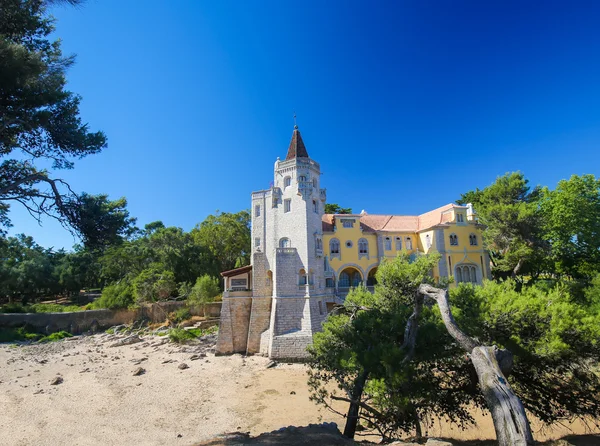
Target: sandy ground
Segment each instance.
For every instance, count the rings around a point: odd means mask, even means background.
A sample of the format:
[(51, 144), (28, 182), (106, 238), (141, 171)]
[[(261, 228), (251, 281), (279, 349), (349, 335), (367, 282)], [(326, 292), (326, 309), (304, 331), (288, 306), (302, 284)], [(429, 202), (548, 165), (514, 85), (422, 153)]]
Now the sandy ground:
[[(0, 445), (190, 445), (226, 432), (248, 431), (253, 435), (291, 425), (299, 426), (325, 421), (333, 421), (343, 427), (343, 419), (309, 401), (305, 366), (298, 364), (282, 364), (267, 369), (268, 359), (260, 357), (244, 358), (240, 355), (215, 357), (211, 352), (215, 336), (203, 343), (184, 346), (169, 343), (165, 337), (143, 336), (143, 342), (124, 346), (110, 346), (123, 337), (101, 334), (41, 345), (15, 346), (0, 343)], [(477, 415), (478, 425), (464, 432), (443, 423), (438, 423), (428, 431), (430, 435), (467, 439), (495, 438), (490, 417)], [(573, 432), (566, 428), (541, 431), (535, 426), (537, 440), (560, 437), (571, 433), (588, 433), (580, 423), (571, 426)], [(58, 376), (64, 381), (54, 386), (49, 383)], [(139, 366), (146, 370), (142, 375), (133, 376)], [(178, 367), (183, 363), (189, 367), (183, 370)]]

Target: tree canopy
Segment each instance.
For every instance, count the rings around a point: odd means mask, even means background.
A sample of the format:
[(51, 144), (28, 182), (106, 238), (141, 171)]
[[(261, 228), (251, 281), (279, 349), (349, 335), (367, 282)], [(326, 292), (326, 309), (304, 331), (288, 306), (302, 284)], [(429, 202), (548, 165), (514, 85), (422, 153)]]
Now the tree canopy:
[(11, 203), (20, 203), (38, 220), (44, 215), (53, 216), (65, 224), (74, 225), (73, 207), (67, 204), (77, 201), (77, 197), (66, 182), (54, 175), (51, 170), (73, 168), (75, 160), (101, 151), (106, 145), (106, 136), (101, 132), (92, 132), (87, 124), (81, 120), (79, 108), (81, 98), (66, 89), (66, 72), (74, 62), (74, 56), (62, 55), (60, 40), (51, 40), (50, 36), (54, 30), (54, 19), (48, 12), (48, 7), (52, 2), (40, 0), (2, 0), (0, 10), (0, 114), (0, 154), (2, 158), (0, 165), (0, 221), (6, 228), (10, 223), (8, 212)]

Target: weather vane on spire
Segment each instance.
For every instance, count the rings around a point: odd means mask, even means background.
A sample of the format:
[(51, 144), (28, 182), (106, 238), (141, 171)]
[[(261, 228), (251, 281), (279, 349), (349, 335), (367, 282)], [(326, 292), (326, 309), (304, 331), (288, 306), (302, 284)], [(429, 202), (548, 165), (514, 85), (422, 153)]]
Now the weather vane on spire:
[(296, 113), (294, 110), (294, 117), (293, 115), (294, 121), (294, 129), (298, 129), (297, 123), (296, 120)]

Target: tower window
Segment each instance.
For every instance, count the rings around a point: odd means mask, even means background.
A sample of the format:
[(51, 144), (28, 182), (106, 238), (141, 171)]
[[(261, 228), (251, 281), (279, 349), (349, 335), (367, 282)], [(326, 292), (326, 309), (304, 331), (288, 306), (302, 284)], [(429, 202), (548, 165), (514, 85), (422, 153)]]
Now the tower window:
[(314, 177), (312, 181), (313, 183), (313, 187), (316, 188), (317, 188), (317, 179), (315, 178)]
[(288, 199), (284, 200), (284, 212), (286, 213), (291, 211), (291, 199)]
[(450, 241), (450, 245), (455, 246), (459, 245), (458, 244), (458, 239), (456, 234), (451, 234), (449, 237)]
[(290, 186), (291, 184), (291, 177), (287, 176), (284, 179), (284, 189)]
[(255, 239), (255, 247), (258, 247), (256, 248), (260, 247), (261, 241), (262, 240), (258, 237), (256, 238)]
[(470, 234), (469, 237), (469, 242), (471, 246), (477, 246), (478, 242), (477, 241), (477, 236), (474, 234)]
[(306, 176), (302, 175), (303, 176), (299, 176), (298, 181), (299, 182), (306, 182), (307, 180)]
[(260, 217), (260, 205), (255, 205), (255, 217)]
[(314, 213), (318, 213), (319, 211), (318, 202), (315, 200), (312, 201), (313, 205), (313, 209)]

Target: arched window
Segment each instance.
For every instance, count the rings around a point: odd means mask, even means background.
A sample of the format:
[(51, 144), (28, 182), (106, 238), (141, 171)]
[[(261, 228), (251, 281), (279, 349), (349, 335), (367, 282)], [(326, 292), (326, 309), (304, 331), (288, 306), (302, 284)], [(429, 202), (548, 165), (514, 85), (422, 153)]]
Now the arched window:
[(362, 238), (358, 241), (359, 254), (359, 258), (362, 256), (368, 256), (368, 242), (366, 239)]
[(317, 188), (317, 179), (315, 178), (314, 177), (312, 181), (313, 183), (313, 187), (316, 188)]
[(367, 286), (373, 286), (377, 284), (377, 282), (375, 275), (376, 277), (377, 267), (375, 267), (369, 271), (367, 279)]
[(471, 246), (477, 246), (478, 242), (477, 241), (477, 236), (474, 234), (470, 234), (469, 237), (469, 242)]
[(412, 241), (411, 237), (406, 237), (406, 250), (412, 250)]
[(284, 189), (290, 186), (291, 184), (291, 178), (290, 176), (286, 176), (284, 179)]
[(330, 240), (330, 254), (335, 254), (339, 255), (340, 251), (340, 244), (338, 239), (335, 238)]
[(455, 246), (459, 245), (458, 244), (458, 239), (456, 234), (451, 234), (449, 237), (450, 241), (450, 245)]
[(287, 248), (291, 247), (291, 244), (289, 239), (284, 237), (285, 238), (281, 238), (279, 242), (279, 247), (282, 248)]
[(385, 237), (384, 242), (384, 248), (386, 251), (391, 250), (391, 238), (389, 237)]
[(473, 265), (458, 265), (456, 268), (456, 272), (455, 276), (457, 283), (478, 283), (477, 274), (477, 268)]
[(400, 237), (395, 237), (395, 240), (396, 250), (399, 251), (402, 249), (402, 238)]
[(306, 182), (307, 179), (306, 176), (303, 175), (298, 177), (298, 182)]
[(359, 286), (362, 281), (361, 275), (359, 271), (353, 268), (346, 268), (340, 275), (339, 281), (338, 283), (339, 287), (344, 288), (355, 287)]
[(305, 270), (304, 269), (300, 269), (299, 274), (299, 285), (306, 285), (307, 283), (307, 275)]
[(426, 248), (428, 249), (430, 248), (432, 243), (431, 240), (431, 236), (428, 234), (427, 233), (425, 240), (426, 238)]

